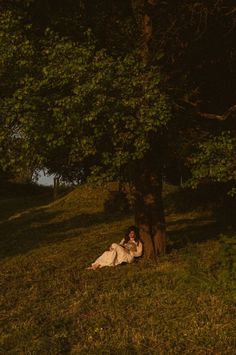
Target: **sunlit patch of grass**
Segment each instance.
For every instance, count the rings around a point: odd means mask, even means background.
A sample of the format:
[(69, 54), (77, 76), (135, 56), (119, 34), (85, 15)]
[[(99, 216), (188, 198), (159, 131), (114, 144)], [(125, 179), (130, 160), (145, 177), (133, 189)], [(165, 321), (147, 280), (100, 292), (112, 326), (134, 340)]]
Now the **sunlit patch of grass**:
[(11, 210), (12, 219), (5, 219), (1, 225), (0, 236), (1, 249), (0, 276), (1, 295), (0, 300), (0, 352), (12, 354), (58, 354), (62, 353), (79, 354), (224, 354), (232, 355), (236, 347), (235, 340), (235, 286), (232, 271), (234, 261), (231, 252), (233, 236), (222, 245), (217, 238), (217, 231), (210, 217), (199, 212), (172, 215), (168, 217), (169, 240), (170, 252), (155, 263), (141, 259), (133, 264), (93, 271), (84, 269), (113, 242), (121, 239), (127, 226), (133, 223), (132, 215), (111, 215), (103, 213), (103, 202), (107, 194), (107, 188), (84, 186), (48, 205), (38, 206), (35, 197), (35, 206), (31, 205), (27, 213)]

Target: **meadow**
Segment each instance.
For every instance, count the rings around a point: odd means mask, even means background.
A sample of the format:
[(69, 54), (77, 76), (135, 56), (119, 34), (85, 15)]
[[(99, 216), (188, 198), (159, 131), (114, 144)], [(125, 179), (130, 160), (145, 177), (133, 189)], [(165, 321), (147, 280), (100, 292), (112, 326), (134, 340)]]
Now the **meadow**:
[(10, 187), (0, 189), (0, 349), (0, 354), (164, 354), (198, 354), (231, 355), (236, 354), (236, 287), (235, 278), (236, 256), (235, 230), (225, 228), (215, 220), (214, 215), (208, 210), (190, 208), (184, 211), (176, 210), (171, 203), (170, 192), (166, 193), (168, 238), (168, 252), (155, 263), (141, 259), (132, 264), (92, 271), (85, 268), (113, 242), (120, 241), (127, 227), (133, 223), (132, 213), (114, 213), (104, 212), (104, 201), (107, 197), (109, 186), (97, 187), (86, 185), (65, 193), (57, 200), (52, 203), (52, 190), (41, 187), (23, 188)]

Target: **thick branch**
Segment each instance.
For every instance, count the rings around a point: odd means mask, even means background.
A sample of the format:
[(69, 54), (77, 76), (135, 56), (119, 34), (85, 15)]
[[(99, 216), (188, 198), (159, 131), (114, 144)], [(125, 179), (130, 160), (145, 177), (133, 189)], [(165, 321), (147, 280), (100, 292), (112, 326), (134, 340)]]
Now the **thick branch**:
[(224, 121), (228, 119), (235, 111), (236, 113), (236, 105), (233, 105), (226, 111), (221, 115), (209, 113), (201, 112), (197, 112), (199, 116), (201, 116), (203, 118), (214, 120)]
[(198, 104), (197, 102), (193, 102), (187, 99), (183, 99), (184, 103), (189, 105), (196, 110), (197, 115), (203, 118), (211, 120), (225, 121), (226, 120), (234, 113), (236, 113), (236, 105), (233, 105), (230, 107), (221, 115), (213, 113), (209, 113), (200, 111), (198, 109)]

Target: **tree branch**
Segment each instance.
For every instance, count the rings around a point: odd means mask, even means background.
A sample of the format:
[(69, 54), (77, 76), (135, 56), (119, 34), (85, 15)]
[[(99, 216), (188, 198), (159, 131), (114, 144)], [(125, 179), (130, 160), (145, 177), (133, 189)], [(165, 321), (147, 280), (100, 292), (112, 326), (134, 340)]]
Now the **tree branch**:
[(197, 114), (203, 118), (214, 120), (224, 121), (228, 119), (235, 111), (236, 113), (236, 105), (233, 105), (226, 111), (221, 115), (209, 113), (201, 112), (198, 111)]
[(182, 100), (184, 103), (189, 105), (194, 109), (196, 110), (197, 115), (203, 118), (211, 120), (225, 121), (226, 120), (234, 113), (236, 113), (236, 104), (230, 107), (221, 115), (213, 113), (203, 112), (199, 111), (198, 108), (199, 103), (196, 101), (197, 102), (193, 102), (185, 98), (186, 99)]

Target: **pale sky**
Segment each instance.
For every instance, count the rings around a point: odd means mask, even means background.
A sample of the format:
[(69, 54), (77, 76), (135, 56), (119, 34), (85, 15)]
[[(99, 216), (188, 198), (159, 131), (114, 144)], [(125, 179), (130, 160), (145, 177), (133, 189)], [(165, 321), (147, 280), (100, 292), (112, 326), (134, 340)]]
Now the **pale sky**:
[(40, 185), (52, 186), (53, 184), (53, 180), (54, 176), (52, 175), (48, 176), (44, 176), (44, 174), (42, 171), (39, 175), (39, 178), (37, 182)]

